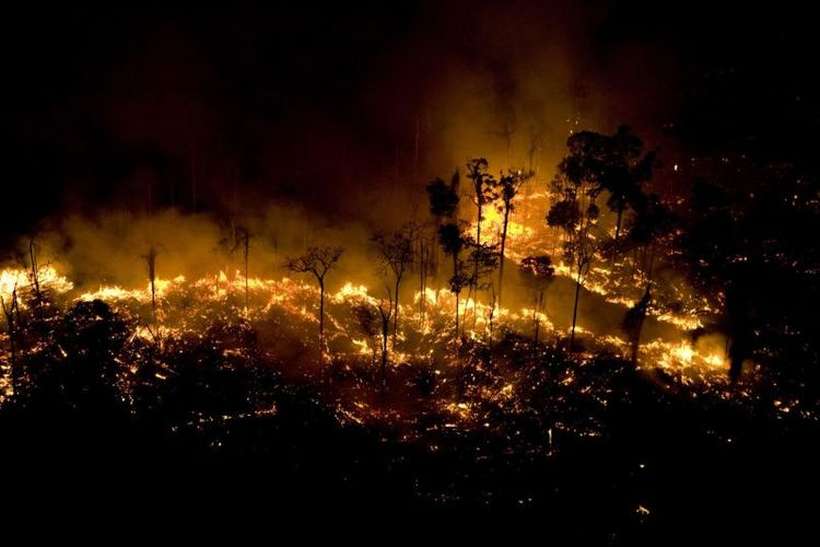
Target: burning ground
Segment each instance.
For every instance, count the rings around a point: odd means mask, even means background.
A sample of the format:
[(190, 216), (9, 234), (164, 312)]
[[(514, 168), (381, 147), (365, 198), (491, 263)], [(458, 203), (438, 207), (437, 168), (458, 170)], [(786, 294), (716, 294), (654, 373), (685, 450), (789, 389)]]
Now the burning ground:
[[(760, 462), (752, 458), (736, 468), (728, 462), (764, 442), (789, 443), (817, 427), (816, 404), (749, 362), (739, 380), (730, 382), (726, 338), (717, 331), (701, 332), (717, 313), (720, 299), (700, 294), (678, 274), (663, 274), (669, 285), (648, 312), (636, 361), (619, 320), (640, 298), (642, 278), (627, 258), (611, 260), (601, 256), (584, 281), (575, 345), (569, 345), (575, 276), (572, 267), (559, 260), (543, 306), (533, 301), (533, 287), (515, 267), (535, 250), (559, 248), (562, 238), (542, 220), (550, 198), (542, 191), (523, 194), (509, 230), (506, 304), (499, 306), (488, 288), (458, 298), (439, 275), (421, 279), (415, 253), (402, 292), (368, 289), (391, 278), (371, 245), (348, 249), (328, 276), (323, 308), (324, 333), (318, 336), (321, 292), (314, 278), (285, 269), (288, 236), (264, 245), (236, 231), (226, 247), (219, 225), (200, 216), (186, 217), (170, 211), (153, 218), (78, 220), (23, 247), (26, 266), (3, 269), (0, 284), (8, 321), (2, 339), (5, 427), (29, 455), (52, 442), (99, 444), (74, 429), (87, 413), (103, 413), (120, 432), (105, 451), (125, 460), (158, 457), (183, 477), (185, 491), (198, 492), (198, 479), (175, 467), (187, 458), (204, 473), (255, 473), (251, 479), (286, 486), (282, 497), (334, 511), (336, 503), (370, 508), (373, 496), (388, 499), (397, 507), (466, 511), (500, 509), (560, 515), (567, 525), (554, 533), (641, 541), (685, 518), (712, 519), (727, 498), (703, 499), (694, 488), (724, 473), (734, 482)], [(161, 253), (139, 232), (162, 233), (169, 225), (183, 233), (165, 238)], [(491, 212), (482, 222), (487, 239), (499, 237), (499, 216)], [(107, 239), (94, 267), (86, 246)], [(382, 319), (398, 293), (398, 322)], [(233, 483), (214, 479), (219, 492), (234, 493)], [(341, 238), (362, 232), (354, 228), (321, 236)], [(104, 271), (105, 256), (118, 257), (116, 270)], [(274, 275), (267, 278), (244, 275), (265, 269)], [(30, 421), (37, 437), (17, 427)], [(123, 285), (104, 284), (105, 278), (127, 280)], [(664, 306), (666, 294), (673, 294), (675, 306)], [(453, 329), (457, 301), (460, 330)], [(583, 532), (586, 518), (596, 525)], [(70, 246), (60, 234), (72, 234)]]

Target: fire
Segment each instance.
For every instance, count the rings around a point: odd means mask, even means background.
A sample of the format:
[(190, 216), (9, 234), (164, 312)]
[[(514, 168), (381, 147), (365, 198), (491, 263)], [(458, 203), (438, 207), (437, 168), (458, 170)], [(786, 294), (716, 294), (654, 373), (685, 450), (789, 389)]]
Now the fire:
[[(0, 296), (7, 301), (12, 298), (12, 293), (16, 290), (19, 297), (25, 291), (32, 289), (32, 278), (30, 270), (18, 269), (5, 269), (0, 272)], [(63, 294), (71, 291), (74, 287), (73, 283), (65, 277), (59, 274), (55, 268), (49, 265), (38, 269), (37, 280), (41, 288), (51, 290), (59, 294)]]
[[(252, 277), (247, 279), (237, 270), (231, 275), (220, 271), (192, 280), (181, 275), (171, 278), (156, 278), (154, 287), (157, 309), (149, 322), (135, 326), (132, 338), (163, 345), (165, 339), (187, 332), (196, 332), (214, 309), (233, 310), (238, 321), (263, 321), (272, 314), (284, 314), (288, 319), (282, 326), (303, 340), (315, 340), (319, 292), (318, 287), (306, 280)], [(391, 335), (388, 345), (390, 366), (430, 357), (436, 347), (444, 347), (451, 338), (456, 299), (449, 290), (428, 288), (400, 305), (401, 327), (398, 334), (398, 349)], [(333, 354), (370, 362), (381, 352), (381, 341), (362, 335), (351, 312), (354, 306), (361, 303), (377, 306), (380, 300), (361, 284), (346, 280), (339, 289), (326, 294), (326, 324), (331, 327), (330, 340)], [(554, 340), (566, 333), (557, 329), (552, 318), (543, 309), (535, 315), (531, 307), (512, 309), (489, 304), (463, 294), (459, 301), (459, 316), (464, 335), (476, 341), (486, 341), (492, 325), (531, 335), (536, 317), (543, 340)], [(657, 339), (641, 344), (639, 364), (641, 368), (658, 367), (692, 378), (684, 383), (692, 383), (696, 377), (721, 382), (727, 368), (726, 357), (718, 352), (701, 349), (687, 341), (672, 343)], [(150, 283), (136, 289), (113, 285), (100, 285), (94, 290), (76, 293), (72, 282), (51, 267), (41, 269), (39, 278), (41, 285), (77, 301), (102, 300), (131, 310), (134, 314), (148, 318), (144, 308), (152, 303)], [(29, 288), (29, 273), (24, 270), (6, 269), (0, 275), (0, 292), (6, 299), (16, 287), (18, 291)], [(617, 335), (600, 336), (578, 324), (576, 333), (589, 339), (598, 347), (608, 347), (626, 356), (630, 345)], [(698, 324), (694, 318), (659, 315), (657, 319), (666, 320), (685, 329)], [(509, 383), (488, 398), (499, 401), (509, 399), (515, 391), (514, 384)], [(446, 410), (463, 419), (470, 417), (471, 409), (455, 406)], [(571, 276), (570, 268), (559, 262), (556, 271)], [(425, 318), (421, 320), (418, 302), (426, 301)], [(402, 347), (412, 336), (418, 348)], [(589, 284), (590, 290), (603, 289), (599, 285)], [(612, 273), (602, 268), (596, 272), (604, 275)], [(246, 290), (249, 305), (245, 309)]]

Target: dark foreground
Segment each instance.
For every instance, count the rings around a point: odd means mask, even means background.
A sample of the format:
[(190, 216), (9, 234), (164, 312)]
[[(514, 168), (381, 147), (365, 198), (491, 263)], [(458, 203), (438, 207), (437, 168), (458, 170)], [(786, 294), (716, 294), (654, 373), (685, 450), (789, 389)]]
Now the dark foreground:
[(444, 517), (467, 516), (496, 527), (511, 518), (533, 524), (544, 539), (577, 538), (592, 544), (632, 545), (765, 537), (778, 540), (813, 535), (818, 483), (817, 427), (801, 422), (796, 426), (719, 409), (701, 410), (701, 405), (657, 396), (656, 388), (637, 376), (627, 378), (628, 397), (616, 398), (605, 415), (606, 433), (599, 437), (556, 436), (552, 450), (544, 452), (525, 440), (510, 444), (510, 438), (539, 435), (526, 420), (508, 424), (510, 431), (435, 428), (425, 436), (408, 442), (399, 428), (347, 424), (310, 392), (283, 383), (274, 389), (275, 413), (203, 420), (169, 427), (160, 420), (138, 419), (114, 406), (81, 409), (58, 405), (6, 409), (1, 419), (3, 493), (8, 515), (36, 507), (36, 515), (71, 515), (147, 522), (178, 521), (185, 515), (210, 516), (214, 525), (261, 516), (269, 526), (288, 525), (291, 515), (340, 516), (359, 523), (399, 521), (409, 530)]

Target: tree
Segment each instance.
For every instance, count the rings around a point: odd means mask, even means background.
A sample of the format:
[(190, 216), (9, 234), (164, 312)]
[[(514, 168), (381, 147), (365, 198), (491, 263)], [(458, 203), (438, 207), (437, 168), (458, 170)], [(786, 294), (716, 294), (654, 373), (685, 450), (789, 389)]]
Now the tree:
[[(466, 261), (469, 267), (470, 274), (468, 278), (468, 285), (475, 296), (479, 290), (489, 289), (493, 284), (487, 280), (499, 265), (499, 259), (498, 246), (495, 244), (481, 243), (477, 243), (470, 238), (465, 238), (465, 245), (470, 251)], [(474, 300), (473, 311), (474, 327), (477, 320), (477, 310), (475, 301)]]
[(499, 270), (499, 284), (497, 297), (498, 305), (501, 306), (502, 298), (505, 250), (509, 218), (514, 209), (514, 205), (513, 201), (523, 184), (533, 176), (533, 171), (524, 172), (520, 170), (516, 171), (510, 171), (506, 175), (502, 174), (498, 181), (499, 195), (501, 202), (498, 208), (503, 215), (503, 221), (500, 245)]
[(460, 258), (460, 254), (465, 245), (465, 240), (458, 225), (454, 223), (449, 223), (441, 226), (438, 231), (439, 241), (445, 255), (452, 257), (453, 263), (453, 273), (448, 283), (451, 291), (456, 297), (455, 319), (456, 329), (456, 335), (459, 331), (459, 300), (461, 291), (469, 282), (469, 277), (464, 274), (464, 263)]
[[(459, 193), (460, 175), (457, 169), (453, 174), (449, 184), (445, 183), (442, 179), (438, 178), (428, 184), (426, 188), (428, 196), (430, 214), (435, 218), (435, 229), (434, 238), (437, 236), (438, 232), (445, 221), (454, 221), (457, 217), (458, 208), (460, 200)], [(438, 263), (437, 256), (433, 256), (434, 273), (438, 273)], [(435, 241), (433, 241), (433, 247), (435, 250)]]
[(156, 260), (158, 253), (157, 249), (152, 245), (146, 255), (143, 255), (143, 258), (146, 262), (148, 276), (151, 295), (152, 318), (155, 322), (156, 318)]
[(360, 331), (366, 336), (372, 345), (372, 357), (371, 364), (375, 366), (376, 354), (376, 344), (372, 341), (379, 333), (379, 327), (378, 323), (380, 320), (372, 306), (365, 303), (361, 303), (353, 307), (352, 312), (355, 318)]
[(539, 339), (540, 315), (545, 308), (544, 303), (544, 293), (554, 278), (554, 267), (552, 266), (550, 257), (546, 255), (539, 256), (530, 256), (523, 259), (520, 265), (520, 271), (535, 290), (535, 295), (533, 312), (534, 332), (534, 341), (536, 345)]
[(308, 273), (314, 276), (319, 286), (320, 292), (319, 321), (319, 334), (320, 344), (324, 344), (324, 309), (325, 279), (327, 275), (339, 260), (343, 253), (343, 249), (339, 247), (309, 247), (305, 254), (295, 258), (288, 258), (285, 265), (291, 272), (303, 274)]
[(394, 307), (393, 314), (393, 331), (394, 345), (398, 329), (399, 301), (400, 284), (406, 271), (412, 264), (414, 258), (413, 245), (414, 229), (409, 225), (389, 235), (382, 233), (375, 234), (371, 239), (378, 252), (382, 270), (390, 272), (393, 277), (394, 287), (391, 301)]
[(654, 194), (647, 196), (641, 194), (639, 199), (632, 200), (637, 213), (631, 223), (626, 237), (612, 242), (618, 247), (636, 250), (636, 268), (645, 284), (645, 291), (641, 300), (628, 310), (621, 327), (629, 337), (631, 345), (631, 358), (633, 363), (637, 363), (641, 334), (645, 318), (651, 303), (651, 291), (658, 247), (667, 242), (674, 228), (675, 220), (668, 208), (664, 206), (659, 197)]
[(251, 236), (249, 230), (239, 225), (235, 230), (235, 242), (231, 252), (234, 252), (241, 247), (243, 252), (244, 278), (244, 288), (245, 311), (247, 314), (249, 303), (249, 282), (248, 278), (249, 272), (249, 247)]
[(633, 364), (637, 364), (641, 333), (651, 299), (649, 284), (647, 285), (645, 293), (639, 302), (627, 311), (621, 325), (622, 330), (626, 333), (630, 343), (630, 358)]
[(457, 169), (453, 175), (449, 184), (445, 183), (441, 178), (437, 178), (428, 184), (426, 188), (428, 195), (430, 211), (431, 215), (438, 220), (439, 225), (444, 218), (452, 219), (456, 214), (460, 199), (458, 194), (460, 175)]
[(389, 290), (386, 290), (387, 298), (380, 300), (377, 308), (381, 322), (382, 346), (382, 354), (380, 370), (381, 384), (382, 393), (386, 392), (387, 383), (386, 374), (386, 370), (388, 358), (388, 346), (389, 328), (392, 310), (394, 305), (390, 296)]
[(565, 236), (564, 249), (564, 258), (571, 263), (576, 283), (570, 342), (572, 348), (574, 341), (580, 292), (597, 248), (598, 240), (593, 232), (599, 216), (599, 210), (595, 201), (601, 190), (599, 182), (601, 163), (598, 158), (604, 136), (589, 132), (581, 132), (571, 136), (567, 142), (569, 153), (559, 164), (558, 171), (551, 185), (551, 191), (554, 201), (547, 215), (548, 226), (562, 229)]
[[(493, 177), (487, 172), (488, 162), (485, 158), (474, 158), (467, 164), (468, 178), (472, 181), (473, 189), (473, 199), (477, 209), (475, 245), (481, 246), (481, 225), (484, 218), (483, 213), (485, 206), (495, 201), (498, 197), (496, 190), (497, 183)], [(470, 291), (474, 297), (473, 313), (476, 314), (476, 304), (478, 299), (477, 292), (477, 285), (479, 278), (479, 260), (473, 261), (473, 272), (470, 278)]]
[(493, 177), (487, 173), (488, 161), (483, 158), (474, 158), (467, 165), (467, 177), (472, 181), (474, 193), (473, 198), (477, 210), (476, 225), (476, 243), (481, 243), (481, 223), (483, 219), (483, 209), (485, 205), (494, 201), (498, 197), (495, 191), (496, 183)]

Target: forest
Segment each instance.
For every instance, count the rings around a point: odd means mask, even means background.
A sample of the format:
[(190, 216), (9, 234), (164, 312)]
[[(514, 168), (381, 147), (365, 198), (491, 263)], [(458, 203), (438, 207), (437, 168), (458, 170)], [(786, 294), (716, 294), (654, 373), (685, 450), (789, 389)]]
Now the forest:
[[(699, 42), (686, 31), (689, 19), (668, 23), (669, 43), (649, 29), (661, 26), (654, 12), (602, 2), (572, 11), (527, 2), (475, 8), (475, 37), (443, 35), (472, 4), (438, 7), (422, 2), (395, 9), (270, 12), (257, 6), (227, 12), (99, 14), (84, 20), (90, 34), (59, 53), (48, 45), (71, 33), (54, 22), (50, 41), (27, 52), (19, 72), (29, 75), (10, 123), (17, 133), (0, 248), (0, 459), (6, 504), (24, 507), (42, 500), (69, 508), (78, 491), (91, 495), (94, 514), (139, 513), (149, 497), (152, 511), (263, 515), (273, 523), (291, 513), (421, 521), (417, 516), (518, 517), (538, 525), (547, 541), (629, 545), (770, 537), (780, 542), (810, 534), (817, 481), (820, 375), (818, 347), (820, 185), (809, 131), (818, 124), (816, 85), (795, 68), (806, 51), (800, 33), (782, 34), (762, 53), (735, 49), (750, 36), (724, 33), (727, 14), (715, 13)], [(652, 68), (651, 82), (625, 78), (637, 57)], [(672, 50), (678, 77), (654, 55)], [(764, 69), (781, 78), (755, 87)], [(748, 33), (765, 22), (751, 13)], [(53, 72), (26, 72), (35, 61)], [(587, 73), (558, 70), (587, 63)], [(548, 80), (530, 69), (551, 67)]]

